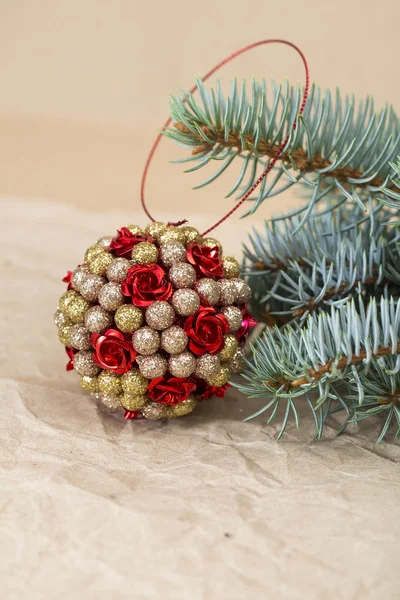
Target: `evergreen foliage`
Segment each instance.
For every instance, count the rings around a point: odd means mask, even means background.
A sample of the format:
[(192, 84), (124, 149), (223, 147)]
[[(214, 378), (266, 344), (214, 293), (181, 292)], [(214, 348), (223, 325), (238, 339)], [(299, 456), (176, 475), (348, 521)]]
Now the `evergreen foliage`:
[(171, 99), (171, 111), (175, 126), (164, 133), (193, 152), (181, 162), (192, 163), (186, 172), (194, 172), (216, 160), (217, 170), (197, 187), (211, 183), (221, 174), (238, 163), (240, 168), (227, 197), (235, 195), (240, 199), (252, 186), (287, 136), (289, 140), (275, 167), (257, 189), (244, 216), (255, 212), (263, 201), (298, 183), (306, 200), (300, 209), (264, 224), (263, 231), (253, 229), (244, 248), (244, 273), (253, 291), (252, 310), (256, 317), (267, 325), (262, 335), (256, 340), (239, 388), (250, 397), (267, 398), (266, 406), (250, 418), (264, 413), (270, 422), (277, 417), (279, 405), (285, 406), (279, 438), (284, 431), (291, 414), (298, 425), (298, 403), (306, 403), (314, 418), (317, 438), (321, 436), (325, 422), (332, 412), (343, 411), (343, 430), (349, 422), (358, 422), (368, 417), (383, 414), (382, 440), (393, 422), (400, 431), (400, 268), (398, 214), (400, 195), (400, 121), (390, 106), (376, 112), (371, 97), (357, 105), (353, 97), (342, 98), (338, 90), (334, 96), (313, 86), (302, 117), (297, 118), (302, 96), (301, 89), (273, 84), (269, 91), (264, 80), (260, 83), (253, 80), (249, 97), (244, 83), (239, 87), (234, 80), (229, 96), (225, 97), (219, 85), (209, 90), (198, 80), (201, 107), (189, 92)]

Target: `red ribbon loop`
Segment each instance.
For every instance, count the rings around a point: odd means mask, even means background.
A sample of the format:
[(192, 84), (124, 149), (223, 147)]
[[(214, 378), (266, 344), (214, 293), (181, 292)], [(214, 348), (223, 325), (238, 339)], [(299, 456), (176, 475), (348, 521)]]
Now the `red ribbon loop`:
[[(299, 47), (290, 41), (278, 39), (268, 39), (253, 43), (242, 48), (231, 54), (216, 65), (202, 77), (202, 81), (204, 82), (223, 66), (242, 54), (257, 47), (268, 44), (275, 43), (286, 45), (294, 49), (301, 58), (305, 69), (305, 87), (301, 106), (299, 112), (299, 116), (303, 113), (309, 93), (310, 76), (308, 64), (305, 56)], [(271, 160), (264, 171), (253, 185), (233, 208), (214, 224), (205, 231), (202, 235), (206, 235), (231, 216), (250, 196), (260, 184), (274, 166), (277, 161), (284, 150), (291, 134), (288, 134), (286, 138), (278, 149), (276, 154)], [(145, 213), (151, 221), (155, 221), (148, 209), (145, 202), (145, 186), (149, 169), (151, 163), (155, 152), (161, 140), (163, 133), (173, 120), (170, 116), (163, 126), (160, 133), (156, 137), (145, 164), (141, 182), (141, 203)], [(195, 84), (189, 92), (193, 93), (199, 88)], [(297, 120), (293, 121), (292, 130), (296, 128), (297, 124)], [(181, 224), (188, 221), (186, 220), (177, 222)]]

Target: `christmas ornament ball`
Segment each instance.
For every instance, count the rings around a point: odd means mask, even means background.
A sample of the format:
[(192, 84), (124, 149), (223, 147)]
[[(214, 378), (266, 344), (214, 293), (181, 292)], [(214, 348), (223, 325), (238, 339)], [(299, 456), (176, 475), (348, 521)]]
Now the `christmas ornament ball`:
[(68, 355), (67, 370), (75, 370), (79, 376), (80, 386), (109, 410), (123, 411), (126, 419), (157, 419), (182, 417), (193, 411), (199, 400), (224, 396), (231, 374), (240, 369), (242, 362), (242, 348), (248, 329), (245, 325), (246, 305), (250, 299), (250, 287), (240, 276), (240, 264), (232, 257), (223, 255), (222, 245), (213, 238), (202, 238), (198, 230), (192, 227), (153, 222), (142, 228), (136, 225), (123, 226), (116, 234), (99, 237), (83, 254), (81, 263), (63, 279), (69, 288), (61, 295), (54, 318), (60, 340)]

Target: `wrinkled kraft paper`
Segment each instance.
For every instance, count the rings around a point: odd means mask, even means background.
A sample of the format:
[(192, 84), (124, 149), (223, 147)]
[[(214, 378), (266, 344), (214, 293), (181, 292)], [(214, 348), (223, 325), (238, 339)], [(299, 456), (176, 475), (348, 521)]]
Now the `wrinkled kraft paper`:
[[(142, 214), (95, 214), (44, 202), (7, 199), (2, 201), (1, 264), (2, 303), (0, 349), (1, 378), (0, 547), (1, 597), (6, 600), (133, 599), (191, 600), (316, 599), (388, 600), (400, 597), (399, 562), (400, 515), (399, 446), (389, 442), (374, 446), (380, 420), (350, 430), (337, 439), (333, 422), (321, 442), (311, 442), (314, 427), (309, 413), (301, 411), (301, 429), (290, 423), (283, 439), (276, 443), (277, 425), (267, 426), (262, 418), (242, 424), (242, 419), (262, 406), (262, 401), (248, 400), (233, 390), (226, 399), (203, 403), (191, 417), (170, 422), (128, 422), (101, 409), (80, 389), (75, 375), (65, 371), (66, 358), (51, 318), (63, 287), (60, 278), (82, 260), (83, 251), (101, 235), (113, 233), (116, 228), (129, 222), (145, 223)], [(244, 239), (243, 224), (233, 220), (215, 232), (227, 251), (240, 255), (239, 239)], [(190, 219), (199, 228), (213, 220), (203, 216)], [(159, 215), (167, 220), (181, 215)]]

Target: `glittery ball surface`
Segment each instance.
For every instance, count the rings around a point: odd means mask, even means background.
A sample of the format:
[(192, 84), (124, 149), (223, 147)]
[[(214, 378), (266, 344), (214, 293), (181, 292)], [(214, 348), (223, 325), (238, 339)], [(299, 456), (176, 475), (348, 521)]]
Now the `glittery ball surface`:
[(170, 356), (168, 363), (168, 369), (171, 374), (175, 377), (185, 378), (190, 376), (195, 371), (196, 365), (196, 360), (194, 355), (187, 351), (182, 352), (182, 353)]
[(183, 288), (184, 289), (179, 289), (173, 294), (172, 299), (172, 304), (177, 313), (182, 316), (188, 316), (192, 315), (199, 309), (200, 305), (200, 300), (199, 296), (195, 291), (191, 289)]
[(169, 273), (169, 278), (174, 287), (179, 288), (192, 288), (196, 281), (196, 273), (193, 267), (189, 263), (178, 262), (171, 267)]
[(129, 270), (131, 266), (131, 262), (129, 260), (122, 257), (120, 257), (112, 260), (109, 265), (107, 270), (106, 275), (109, 281), (120, 283), (125, 279)]
[(99, 302), (101, 306), (105, 309), (109, 311), (116, 311), (124, 302), (124, 297), (122, 293), (120, 284), (113, 282), (109, 282), (102, 287), (99, 292), (98, 297)]
[(84, 321), (86, 326), (90, 332), (102, 333), (111, 326), (113, 319), (112, 315), (110, 312), (99, 306), (94, 306), (85, 313), (85, 317)]
[(164, 376), (167, 370), (168, 365), (165, 357), (159, 354), (153, 354), (150, 356), (142, 356), (138, 362), (140, 371), (143, 376), (148, 379), (154, 379), (159, 378)]
[(234, 257), (224, 256), (221, 244), (215, 238), (202, 236), (196, 228), (186, 225), (153, 222), (144, 227), (132, 224), (120, 227), (116, 232), (101, 236), (83, 253), (80, 264), (63, 278), (69, 288), (61, 294), (54, 319), (59, 339), (67, 351), (66, 370), (77, 372), (80, 387), (108, 410), (122, 412), (129, 421), (134, 423), (133, 415), (153, 420), (181, 418), (194, 410), (200, 398), (223, 397), (230, 374), (241, 369), (243, 361), (242, 346), (249, 329), (245, 325), (251, 293), (249, 286), (240, 276), (240, 265)]
[(160, 343), (160, 336), (158, 332), (150, 327), (144, 326), (139, 329), (133, 334), (132, 339), (133, 346), (138, 353), (144, 356), (152, 355), (159, 349)]
[(161, 335), (161, 346), (163, 350), (172, 355), (180, 353), (184, 351), (187, 345), (188, 341), (188, 337), (185, 331), (180, 327), (174, 325), (163, 331)]
[(184, 244), (178, 241), (170, 241), (161, 245), (160, 251), (160, 255), (162, 263), (167, 266), (171, 266), (180, 263), (185, 260), (186, 256), (186, 248)]
[(141, 327), (144, 320), (144, 316), (142, 310), (137, 307), (128, 304), (124, 304), (117, 309), (114, 316), (115, 322), (119, 330), (125, 333), (132, 333)]
[(156, 301), (147, 308), (145, 317), (148, 325), (153, 328), (159, 330), (163, 330), (171, 326), (175, 319), (175, 313), (173, 308), (168, 302), (164, 301)]

